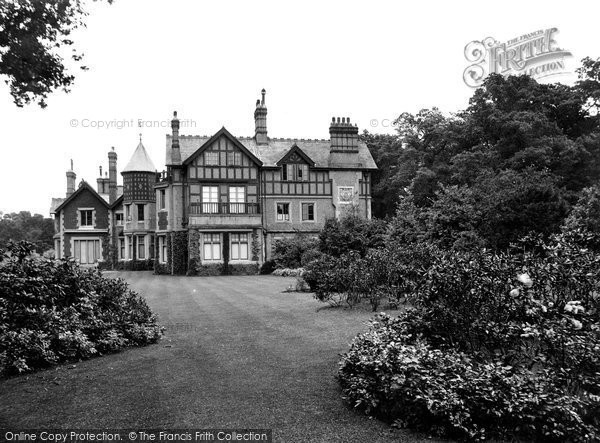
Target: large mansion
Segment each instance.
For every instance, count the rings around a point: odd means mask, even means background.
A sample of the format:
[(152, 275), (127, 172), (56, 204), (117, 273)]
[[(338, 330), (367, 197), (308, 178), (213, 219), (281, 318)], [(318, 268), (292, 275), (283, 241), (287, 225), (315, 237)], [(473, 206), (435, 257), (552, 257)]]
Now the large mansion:
[(53, 198), (51, 211), (55, 219), (55, 250), (58, 258), (72, 257), (82, 264), (97, 264), (105, 268), (134, 269), (153, 269), (157, 272), (173, 274), (223, 274), (256, 273), (260, 265), (269, 258), (274, 242), (283, 237), (301, 234), (315, 236), (327, 220), (350, 211), (371, 218), (371, 176), (376, 166), (367, 146), (358, 139), (358, 127), (347, 118), (333, 118), (329, 127), (329, 139), (293, 139), (269, 138), (267, 134), (267, 110), (264, 89), (254, 111), (255, 137), (236, 137), (224, 128), (211, 136), (179, 135), (180, 123), (175, 112), (171, 123), (172, 133), (166, 136), (166, 170), (158, 172), (140, 140), (127, 165), (122, 169), (123, 185), (117, 185), (117, 155), (113, 148), (108, 154), (108, 175), (98, 177), (96, 189), (83, 180), (77, 187), (73, 165), (67, 173), (67, 198)]

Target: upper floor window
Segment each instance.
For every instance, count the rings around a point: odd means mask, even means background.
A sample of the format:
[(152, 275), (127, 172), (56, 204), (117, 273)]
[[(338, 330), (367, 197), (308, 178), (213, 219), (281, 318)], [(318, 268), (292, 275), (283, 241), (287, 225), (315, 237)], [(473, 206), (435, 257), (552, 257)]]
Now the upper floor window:
[(94, 210), (90, 209), (79, 210), (80, 216), (80, 222), (79, 226), (82, 227), (93, 227), (93, 211)]
[(245, 188), (242, 186), (229, 186), (229, 209), (230, 213), (245, 213)]
[(205, 164), (208, 165), (218, 165), (219, 163), (219, 153), (217, 152), (205, 152)]
[(115, 222), (117, 226), (122, 226), (123, 224), (123, 217), (124, 219), (123, 213), (119, 212), (117, 213), (115, 213)]
[(165, 209), (166, 205), (166, 191), (165, 189), (161, 189), (159, 192), (159, 209)]
[(227, 155), (227, 165), (230, 166), (238, 166), (242, 165), (242, 157), (240, 152), (228, 152)]
[(277, 221), (289, 221), (290, 219), (290, 204), (288, 203), (277, 203)]
[(144, 214), (145, 205), (143, 204), (139, 204), (137, 205), (138, 213), (138, 221), (142, 221), (145, 219)]
[(125, 212), (126, 218), (128, 221), (131, 220), (131, 204), (127, 204), (126, 206), (125, 204)]
[(282, 166), (282, 181), (307, 181), (309, 177), (308, 169), (308, 165), (304, 164), (286, 164)]
[(218, 190), (219, 190), (218, 186), (202, 186), (202, 209), (203, 213), (218, 213), (219, 209)]

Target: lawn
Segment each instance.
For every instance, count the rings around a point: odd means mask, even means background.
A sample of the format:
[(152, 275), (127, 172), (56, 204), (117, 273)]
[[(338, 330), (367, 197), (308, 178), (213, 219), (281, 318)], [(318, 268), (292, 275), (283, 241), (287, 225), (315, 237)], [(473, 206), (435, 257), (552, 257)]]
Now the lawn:
[(63, 365), (33, 374), (0, 381), (0, 428), (198, 428), (273, 428), (275, 441), (357, 442), (418, 441), (432, 440), (404, 431), (393, 430), (384, 424), (352, 411), (343, 403), (335, 376), (339, 357), (372, 314), (362, 309), (326, 308), (309, 294), (283, 292), (295, 279), (267, 276), (214, 277), (198, 278), (157, 276), (147, 272), (119, 273), (146, 298), (166, 329), (165, 337), (157, 344), (72, 364)]

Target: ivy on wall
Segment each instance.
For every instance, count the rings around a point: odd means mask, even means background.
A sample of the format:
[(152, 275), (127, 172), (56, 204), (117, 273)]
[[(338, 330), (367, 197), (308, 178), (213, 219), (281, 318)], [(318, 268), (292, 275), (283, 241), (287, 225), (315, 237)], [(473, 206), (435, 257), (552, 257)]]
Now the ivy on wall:
[(261, 249), (261, 246), (258, 233), (258, 230), (254, 229), (252, 232), (252, 244), (251, 249), (252, 261), (259, 261), (259, 257)]
[(197, 275), (198, 269), (198, 265), (200, 262), (200, 244), (199, 239), (200, 235), (198, 230), (190, 229), (188, 233), (188, 264), (187, 275)]
[(179, 231), (171, 233), (172, 239), (172, 273), (175, 275), (185, 275), (187, 271), (187, 259), (188, 233), (184, 231)]

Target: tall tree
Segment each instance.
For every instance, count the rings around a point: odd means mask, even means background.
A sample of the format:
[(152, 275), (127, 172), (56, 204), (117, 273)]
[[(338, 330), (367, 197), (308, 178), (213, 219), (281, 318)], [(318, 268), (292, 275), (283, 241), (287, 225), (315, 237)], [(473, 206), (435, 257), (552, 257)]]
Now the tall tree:
[[(84, 20), (87, 14), (83, 9), (82, 0), (57, 0), (53, 1), (31, 0), (3, 0), (0, 4), (0, 75), (4, 76), (15, 104), (20, 107), (35, 101), (42, 107), (47, 107), (46, 100), (51, 92), (58, 89), (68, 92), (75, 79), (74, 75), (65, 64), (65, 60), (60, 53), (68, 48), (72, 49), (70, 57), (83, 70), (88, 69), (81, 63), (83, 54), (72, 48), (75, 43), (70, 37), (74, 30), (85, 25)], [(107, 0), (110, 4), (113, 0)]]

